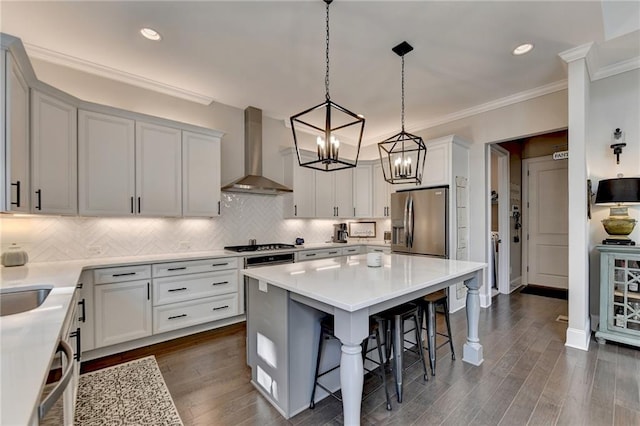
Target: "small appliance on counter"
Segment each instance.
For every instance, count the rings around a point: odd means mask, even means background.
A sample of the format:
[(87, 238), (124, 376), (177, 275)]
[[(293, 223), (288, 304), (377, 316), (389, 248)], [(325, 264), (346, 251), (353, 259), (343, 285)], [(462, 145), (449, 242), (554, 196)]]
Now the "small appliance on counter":
[(334, 230), (332, 240), (332, 242), (337, 243), (347, 243), (348, 232), (347, 231), (347, 225), (348, 224), (344, 223), (333, 224)]
[(6, 267), (18, 266), (22, 266), (28, 262), (28, 254), (19, 247), (14, 244), (8, 248), (8, 250), (2, 253), (1, 260), (2, 265)]

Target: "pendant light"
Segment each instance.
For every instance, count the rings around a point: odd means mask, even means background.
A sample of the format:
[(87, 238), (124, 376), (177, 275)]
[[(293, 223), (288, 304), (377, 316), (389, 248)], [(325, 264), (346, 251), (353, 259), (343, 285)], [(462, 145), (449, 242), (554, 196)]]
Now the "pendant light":
[[(298, 159), (300, 166), (328, 172), (343, 169), (356, 167), (362, 138), (365, 120), (363, 116), (354, 113), (332, 101), (329, 92), (329, 6), (332, 0), (323, 0), (326, 4), (326, 45), (325, 102), (290, 117), (291, 126)], [(311, 155), (301, 153), (301, 142), (310, 147)], [(345, 156), (345, 151), (351, 151), (343, 145), (356, 145), (355, 153)]]
[(393, 52), (400, 56), (402, 61), (402, 83), (401, 132), (383, 141), (378, 143), (380, 157), (385, 180), (392, 184), (399, 184), (410, 183), (421, 184), (422, 176), (426, 155), (426, 145), (421, 137), (405, 132), (404, 118), (405, 112), (405, 104), (404, 81), (405, 70), (404, 65), (404, 55), (412, 51), (413, 47), (405, 41), (392, 48)]

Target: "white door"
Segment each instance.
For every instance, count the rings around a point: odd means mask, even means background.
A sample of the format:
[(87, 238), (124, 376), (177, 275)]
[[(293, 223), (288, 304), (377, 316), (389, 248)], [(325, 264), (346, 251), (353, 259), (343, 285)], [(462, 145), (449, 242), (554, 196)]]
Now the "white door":
[(79, 210), (81, 216), (132, 216), (134, 212), (135, 180), (135, 121), (99, 113), (80, 110), (79, 115), (79, 125), (78, 143), (79, 157), (78, 161), (79, 171)]
[(181, 194), (182, 188), (182, 172), (181, 147), (182, 136), (180, 130), (148, 123), (136, 122), (136, 210), (139, 215), (173, 217), (181, 216), (182, 204)]
[(220, 215), (220, 167), (221, 163), (220, 152), (220, 138), (184, 131), (182, 131), (182, 162), (183, 177), (182, 182), (183, 216), (196, 217), (211, 217)]
[(31, 136), (32, 140), (31, 148), (32, 162), (32, 212), (50, 214), (77, 214), (77, 109), (64, 101), (32, 90)]
[(566, 289), (568, 288), (568, 193), (567, 160), (554, 160), (549, 156), (524, 160), (528, 196), (527, 221), (528, 226), (527, 259), (528, 259), (527, 284)]

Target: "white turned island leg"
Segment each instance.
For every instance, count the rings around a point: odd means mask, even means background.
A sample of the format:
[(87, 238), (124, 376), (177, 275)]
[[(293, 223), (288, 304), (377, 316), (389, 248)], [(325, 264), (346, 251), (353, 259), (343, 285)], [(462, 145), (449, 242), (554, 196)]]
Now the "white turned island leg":
[(479, 285), (478, 272), (474, 277), (463, 282), (468, 289), (466, 301), (467, 325), (467, 341), (463, 347), (463, 361), (473, 365), (478, 366), (483, 363), (483, 349), (478, 336), (478, 331), (480, 310)]
[(335, 326), (335, 334), (340, 340), (342, 344), (342, 351), (340, 365), (340, 378), (342, 394), (342, 401), (345, 426), (360, 425), (361, 403), (364, 382), (362, 352), (361, 342), (368, 336), (369, 315), (367, 311), (347, 312), (338, 310), (334, 312)]

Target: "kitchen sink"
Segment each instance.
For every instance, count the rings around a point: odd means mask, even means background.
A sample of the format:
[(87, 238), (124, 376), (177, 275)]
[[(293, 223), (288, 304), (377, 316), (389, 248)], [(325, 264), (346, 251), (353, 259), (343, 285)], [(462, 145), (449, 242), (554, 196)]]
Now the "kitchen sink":
[(0, 316), (5, 316), (29, 311), (38, 307), (44, 302), (51, 291), (53, 287), (51, 286), (37, 286), (39, 287), (19, 288), (8, 288), (0, 289)]

